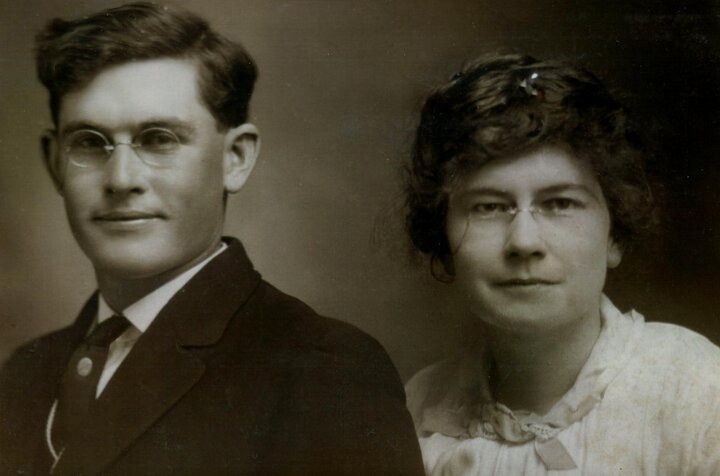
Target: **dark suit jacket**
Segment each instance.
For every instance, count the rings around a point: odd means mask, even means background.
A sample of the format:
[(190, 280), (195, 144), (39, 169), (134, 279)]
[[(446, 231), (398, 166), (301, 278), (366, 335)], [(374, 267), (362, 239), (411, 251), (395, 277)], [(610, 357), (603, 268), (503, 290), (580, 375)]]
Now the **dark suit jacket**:
[[(318, 316), (308, 306), (268, 285), (253, 268), (239, 241), (230, 239), (229, 248), (209, 263), (167, 304), (137, 343), (92, 408), (88, 426), (70, 442), (53, 474), (164, 475), (279, 474), (422, 474), (421, 458), (400, 379), (388, 356), (375, 340), (346, 323)], [(90, 298), (74, 325), (36, 340), (17, 351), (3, 367), (0, 376), (0, 463), (2, 474), (47, 474), (49, 460), (44, 442), (45, 423), (67, 361), (96, 315), (97, 296)]]

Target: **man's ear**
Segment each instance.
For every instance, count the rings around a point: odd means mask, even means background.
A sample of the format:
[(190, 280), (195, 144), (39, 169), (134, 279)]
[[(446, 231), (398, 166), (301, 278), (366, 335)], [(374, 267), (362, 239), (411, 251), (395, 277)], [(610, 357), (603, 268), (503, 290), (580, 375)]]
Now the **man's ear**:
[(610, 237), (608, 242), (607, 261), (607, 267), (610, 269), (617, 267), (620, 263), (622, 259), (623, 252), (623, 248), (614, 238)]
[(226, 134), (225, 140), (224, 159), (224, 184), (225, 192), (230, 193), (236, 193), (241, 189), (252, 171), (259, 153), (260, 145), (260, 139), (258, 130), (253, 124), (245, 123), (239, 126), (229, 130)]
[(58, 147), (56, 133), (51, 130), (46, 130), (41, 137), (41, 147), (43, 156), (43, 160), (45, 165), (58, 193), (63, 194), (64, 171), (65, 167), (58, 151)]

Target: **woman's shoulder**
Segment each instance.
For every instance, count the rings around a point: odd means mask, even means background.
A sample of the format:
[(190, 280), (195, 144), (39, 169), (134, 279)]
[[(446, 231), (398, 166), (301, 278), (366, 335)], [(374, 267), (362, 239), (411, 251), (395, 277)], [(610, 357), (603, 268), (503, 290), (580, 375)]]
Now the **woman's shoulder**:
[(644, 327), (642, 337), (637, 350), (639, 355), (647, 360), (649, 365), (680, 369), (693, 373), (693, 369), (704, 372), (714, 369), (717, 382), (720, 382), (720, 348), (705, 337), (695, 331), (673, 324), (657, 322), (647, 322)]
[[(650, 322), (645, 324), (631, 369), (624, 379), (627, 387), (635, 389), (634, 401), (642, 403), (645, 424), (660, 425), (663, 430), (655, 430), (660, 437), (661, 459), (673, 464), (672, 459), (678, 459), (678, 450), (688, 454), (687, 465), (707, 470), (698, 470), (696, 474), (718, 474), (720, 462), (717, 457), (720, 446), (720, 348), (703, 336), (687, 328), (667, 323)], [(654, 413), (653, 419), (646, 417)]]
[(415, 422), (419, 422), (423, 409), (441, 400), (453, 384), (453, 376), (456, 372), (456, 358), (451, 358), (438, 361), (423, 368), (413, 375), (405, 386), (407, 402), (407, 406)]
[(689, 329), (677, 325), (657, 322), (646, 322), (640, 339), (622, 379), (629, 386), (667, 410), (671, 408), (687, 416), (693, 413), (700, 415), (713, 413), (720, 410), (720, 348), (703, 336)]
[(434, 363), (417, 372), (406, 384), (407, 406), (414, 420), (416, 431), (420, 434), (426, 431), (440, 431), (448, 435), (456, 435), (465, 431), (471, 400), (484, 393), (477, 377), (486, 373), (483, 369), (485, 360), (465, 348), (465, 352), (460, 352), (449, 358)]

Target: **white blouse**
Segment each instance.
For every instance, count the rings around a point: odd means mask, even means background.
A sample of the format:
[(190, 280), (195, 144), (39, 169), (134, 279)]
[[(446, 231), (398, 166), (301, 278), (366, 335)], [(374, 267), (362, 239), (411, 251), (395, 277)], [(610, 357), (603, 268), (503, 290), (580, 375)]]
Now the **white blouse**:
[(487, 380), (490, 358), (482, 345), (453, 358), (436, 363), (420, 371), (407, 383), (408, 406), (415, 422), (427, 474), (435, 476), (616, 474), (673, 475), (720, 475), (720, 349), (699, 334), (675, 325), (645, 322), (641, 315), (633, 311), (623, 315), (604, 295), (601, 306), (602, 326), (599, 338), (573, 386), (546, 415), (540, 416), (527, 412), (515, 412), (492, 399)]

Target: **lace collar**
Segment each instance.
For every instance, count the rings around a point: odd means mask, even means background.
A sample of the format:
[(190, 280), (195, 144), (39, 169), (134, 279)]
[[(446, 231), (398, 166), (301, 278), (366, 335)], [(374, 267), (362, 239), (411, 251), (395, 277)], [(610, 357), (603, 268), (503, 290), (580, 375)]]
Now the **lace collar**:
[(443, 363), (441, 367), (449, 372), (439, 376), (441, 381), (433, 382), (443, 393), (432, 398), (426, 398), (425, 402), (431, 404), (422, 409), (418, 430), (420, 434), (437, 433), (462, 439), (479, 437), (513, 443), (522, 443), (534, 440), (535, 450), (548, 470), (572, 469), (576, 467), (572, 457), (556, 437), (561, 431), (584, 417), (601, 401), (608, 386), (626, 365), (640, 337), (644, 323), (644, 317), (633, 310), (623, 316), (604, 294), (601, 303), (602, 328), (599, 337), (587, 361), (581, 370), (572, 388), (544, 415), (538, 415), (528, 412), (514, 412), (501, 403), (493, 401), (488, 384), (490, 360), (485, 348), (481, 346)]

